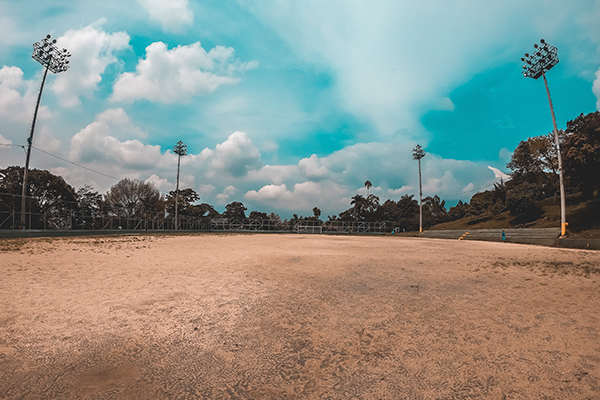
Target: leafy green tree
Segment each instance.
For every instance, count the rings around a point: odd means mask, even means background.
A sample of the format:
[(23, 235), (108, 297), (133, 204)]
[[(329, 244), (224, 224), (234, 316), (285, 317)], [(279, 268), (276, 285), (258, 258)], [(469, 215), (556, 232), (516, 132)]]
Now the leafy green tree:
[(468, 203), (464, 203), (460, 200), (459, 200), (456, 206), (450, 208), (448, 214), (448, 219), (451, 221), (457, 220), (462, 218), (466, 216), (469, 209), (469, 205)]
[(226, 205), (226, 210), (223, 214), (223, 217), (229, 220), (243, 220), (246, 218), (245, 213), (247, 209), (242, 203), (236, 201)]
[(208, 219), (220, 218), (221, 214), (215, 210), (213, 206), (207, 203), (200, 203), (202, 204), (190, 206), (190, 215)]
[(76, 221), (74, 223), (77, 228), (86, 229), (90, 229), (95, 227), (95, 219), (101, 215), (103, 203), (102, 195), (98, 192), (93, 190), (91, 186), (86, 184), (78, 189), (76, 193), (77, 201), (79, 210)]
[[(67, 183), (62, 177), (45, 170), (30, 169), (28, 179), (28, 192), (32, 199), (26, 203), (31, 214), (32, 228), (40, 228), (44, 226), (56, 229), (66, 229), (71, 228), (73, 214), (78, 210), (75, 189)], [(23, 168), (14, 166), (0, 171), (4, 177), (0, 183), (0, 188), (2, 192), (20, 197), (23, 178)]]
[(539, 184), (524, 182), (507, 191), (507, 196), (506, 205), (507, 207), (513, 215), (528, 215), (532, 217), (539, 215), (540, 209), (536, 204), (536, 202), (545, 198), (544, 192)]
[(370, 180), (368, 180), (364, 182), (364, 186), (367, 190), (367, 198), (369, 195), (369, 191), (372, 186), (373, 186)]
[(491, 191), (485, 191), (474, 194), (471, 200), (470, 204), (467, 210), (467, 215), (472, 216), (478, 216), (486, 214), (491, 212), (491, 207), (495, 204), (496, 200), (494, 193)]
[(169, 191), (165, 199), (166, 212), (173, 216), (175, 212), (175, 204), (177, 197), (179, 201), (178, 208), (178, 212), (179, 216), (186, 215), (192, 215), (193, 211), (192, 204), (198, 201), (200, 198), (196, 191), (191, 188), (184, 189), (180, 189), (178, 197), (176, 191)]
[(315, 218), (315, 219), (319, 219), (320, 215), (321, 215), (321, 211), (318, 207), (314, 207), (313, 210), (313, 214)]
[(567, 135), (563, 146), (565, 155), (564, 160), (564, 165), (566, 174), (569, 178), (571, 184), (581, 190), (585, 196), (591, 197), (594, 193), (600, 191), (600, 110), (586, 115), (582, 114), (573, 120), (568, 122), (566, 131)]
[(110, 215), (128, 218), (135, 217), (147, 217), (159, 212), (164, 211), (164, 200), (157, 188), (153, 184), (134, 179), (125, 178), (120, 181), (111, 187), (108, 192), (104, 195), (104, 199), (107, 210)]
[[(523, 176), (534, 176), (549, 181), (556, 186), (558, 177), (558, 160), (554, 135), (553, 133), (541, 136), (531, 137), (519, 144), (511, 156), (511, 161), (506, 165), (513, 173)], [(559, 140), (564, 143), (565, 137), (565, 132), (559, 131)]]
[(282, 222), (281, 217), (277, 214), (273, 212), (271, 212), (268, 216), (268, 218), (271, 222), (276, 223), (280, 223)]
[(429, 196), (423, 199), (423, 223), (424, 227), (429, 227), (438, 223), (446, 222), (447, 211), (445, 207), (445, 201), (440, 199), (438, 195), (436, 195), (432, 197)]
[(399, 201), (388, 200), (379, 207), (379, 220), (386, 221), (391, 221), (394, 227), (409, 231), (418, 229), (419, 225), (418, 215), (419, 215), (419, 203), (414, 199), (414, 195), (403, 195)]
[(249, 214), (248, 218), (251, 220), (263, 220), (265, 221), (269, 219), (269, 218), (268, 214), (264, 212), (253, 211)]

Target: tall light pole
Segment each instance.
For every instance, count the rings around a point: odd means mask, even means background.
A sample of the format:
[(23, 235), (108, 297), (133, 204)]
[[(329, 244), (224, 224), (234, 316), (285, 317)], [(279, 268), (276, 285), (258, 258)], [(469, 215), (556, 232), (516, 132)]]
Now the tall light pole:
[(553, 66), (557, 65), (559, 61), (557, 53), (557, 48), (548, 44), (542, 38), (541, 45), (535, 44), (534, 47), (536, 49), (535, 53), (531, 54), (526, 53), (524, 57), (520, 60), (524, 62), (523, 69), (523, 76), (538, 80), (539, 76), (543, 77), (549, 102), (552, 119), (558, 159), (559, 178), (561, 201), (561, 236), (566, 235), (566, 228), (568, 224), (566, 221), (566, 208), (563, 175), (562, 160), (560, 148), (558, 131), (553, 107), (545, 73), (550, 70)]
[(175, 214), (175, 230), (179, 229), (178, 228), (178, 209), (179, 187), (180, 165), (180, 160), (182, 156), (187, 156), (187, 145), (182, 142), (183, 141), (178, 141), (173, 148), (173, 152), (178, 155), (177, 177), (176, 190)]
[(419, 225), (420, 229), (420, 233), (422, 233), (422, 191), (421, 168), (421, 160), (426, 154), (425, 152), (420, 145), (416, 144), (418, 145), (413, 149), (413, 159), (418, 160), (419, 172), (419, 192), (420, 196), (419, 198), (420, 214)]
[(40, 41), (33, 44), (33, 51), (32, 58), (40, 63), (44, 67), (44, 73), (34, 113), (30, 134), (27, 140), (28, 144), (23, 179), (22, 195), (21, 214), (21, 225), (24, 230), (27, 217), (25, 215), (26, 209), (27, 182), (32, 143), (37, 116), (44, 86), (48, 71), (49, 70), (55, 74), (66, 71), (69, 67), (69, 63), (68, 58), (72, 55), (65, 49), (59, 50), (56, 46), (56, 39), (52, 39), (50, 34)]

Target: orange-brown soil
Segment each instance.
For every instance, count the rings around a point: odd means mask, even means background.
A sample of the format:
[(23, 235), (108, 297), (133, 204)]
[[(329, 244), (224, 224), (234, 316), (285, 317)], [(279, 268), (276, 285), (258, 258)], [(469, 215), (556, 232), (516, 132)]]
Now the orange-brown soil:
[(363, 237), (311, 235), (207, 235), (0, 240), (0, 399), (321, 399), (577, 399), (600, 398), (600, 252), (561, 249), (499, 243), (391, 237)]

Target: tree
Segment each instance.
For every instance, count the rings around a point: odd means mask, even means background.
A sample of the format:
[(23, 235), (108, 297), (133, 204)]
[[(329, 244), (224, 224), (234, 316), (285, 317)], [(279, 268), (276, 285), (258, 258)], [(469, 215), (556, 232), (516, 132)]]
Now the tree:
[(93, 190), (91, 186), (86, 184), (77, 190), (76, 194), (79, 211), (78, 219), (76, 226), (85, 229), (94, 228), (94, 218), (99, 217), (101, 213), (103, 203), (102, 196), (99, 192)]
[(315, 219), (319, 219), (320, 215), (321, 215), (321, 211), (318, 207), (314, 207), (313, 210), (313, 212)]
[(432, 197), (429, 196), (423, 199), (424, 213), (424, 226), (428, 227), (446, 221), (447, 211), (445, 207), (445, 201), (440, 199), (438, 195)]
[(364, 185), (367, 189), (367, 198), (369, 195), (369, 191), (372, 186), (373, 186), (371, 182), (369, 181), (371, 180), (368, 180), (364, 182)]
[(268, 220), (269, 218), (268, 214), (264, 212), (252, 211), (249, 216), (248, 218), (251, 220)]
[[(512, 172), (511, 176), (519, 182), (524, 181), (532, 183), (543, 183), (554, 191), (558, 189), (559, 182), (558, 169), (558, 159), (554, 135), (550, 134), (528, 138), (526, 141), (521, 141), (511, 156), (511, 161), (506, 165)], [(559, 140), (562, 146), (566, 136), (564, 131), (559, 131)]]
[[(71, 228), (72, 216), (78, 209), (75, 189), (67, 183), (62, 177), (45, 170), (33, 169), (29, 171), (27, 186), (30, 197), (28, 201), (31, 220), (31, 228), (40, 228), (45, 225), (55, 229), (66, 229)], [(12, 166), (0, 171), (4, 177), (0, 183), (0, 187), (4, 193), (20, 196), (22, 188), (23, 167)]]
[(198, 205), (194, 205), (190, 206), (190, 215), (196, 216), (209, 219), (220, 218), (221, 216), (219, 212), (215, 210), (213, 206), (207, 203), (202, 203)]
[(451, 221), (457, 220), (463, 218), (467, 213), (469, 208), (469, 204), (467, 203), (463, 203), (460, 199), (455, 207), (451, 207), (448, 212), (448, 219)]
[(566, 131), (567, 135), (563, 148), (565, 153), (564, 162), (565, 171), (570, 180), (570, 183), (582, 191), (584, 195), (591, 197), (595, 191), (600, 191), (600, 110), (586, 115), (582, 114), (573, 120), (568, 122)]
[(273, 212), (272, 212), (268, 215), (268, 219), (272, 222), (276, 223), (280, 223), (281, 221), (281, 217), (277, 214)]
[(409, 230), (407, 231), (418, 229), (419, 225), (419, 222), (417, 218), (419, 210), (419, 203), (414, 199), (414, 195), (403, 195), (399, 201), (388, 200), (378, 208), (379, 220), (390, 221), (393, 223), (393, 227), (404, 230)]
[(177, 191), (169, 191), (166, 197), (165, 202), (167, 212), (171, 215), (174, 215), (176, 201), (178, 200), (178, 215), (190, 215), (193, 213), (192, 208), (192, 203), (197, 202), (200, 198), (197, 193), (197, 192), (190, 188), (179, 190), (178, 194)]
[(231, 221), (234, 220), (243, 220), (246, 218), (245, 213), (247, 209), (242, 203), (236, 201), (226, 205), (226, 211), (223, 213), (223, 217)]
[(112, 215), (126, 218), (147, 216), (154, 213), (164, 210), (164, 201), (159, 191), (153, 184), (134, 179), (125, 178), (120, 181), (109, 189), (109, 190), (104, 196), (105, 203), (108, 211)]
[(535, 219), (540, 213), (540, 209), (536, 204), (536, 202), (545, 198), (545, 196), (539, 184), (525, 182), (507, 191), (506, 205), (507, 207), (513, 215), (523, 215)]

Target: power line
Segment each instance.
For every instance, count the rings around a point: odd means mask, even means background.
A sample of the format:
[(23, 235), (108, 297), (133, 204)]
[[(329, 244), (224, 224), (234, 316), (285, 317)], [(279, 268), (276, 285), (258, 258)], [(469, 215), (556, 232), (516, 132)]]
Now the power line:
[[(119, 180), (119, 178), (107, 174), (93, 169), (74, 162), (56, 155), (41, 149), (34, 146), (31, 147), (34, 148), (34, 149), (41, 152), (71, 164), (87, 170), (116, 180)], [(0, 143), (1, 146), (8, 146), (25, 148), (25, 146), (16, 144), (2, 143)]]
[(34, 146), (31, 147), (34, 148), (34, 149), (41, 152), (66, 162), (84, 169), (116, 180), (121, 180), (118, 178), (107, 174), (90, 168), (82, 165), (61, 157), (48, 152), (38, 148)]
[(24, 146), (22, 145), (13, 144), (5, 143), (0, 143), (0, 145), (5, 146), (19, 147), (24, 148)]
[(448, 194), (444, 194), (440, 196), (447, 197), (456, 195), (467, 194), (477, 192), (482, 189), (493, 187), (498, 182), (494, 182), (494, 183), (483, 186), (467, 191), (462, 191)]

